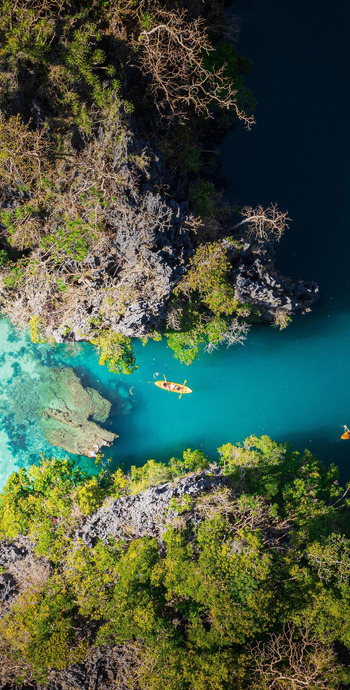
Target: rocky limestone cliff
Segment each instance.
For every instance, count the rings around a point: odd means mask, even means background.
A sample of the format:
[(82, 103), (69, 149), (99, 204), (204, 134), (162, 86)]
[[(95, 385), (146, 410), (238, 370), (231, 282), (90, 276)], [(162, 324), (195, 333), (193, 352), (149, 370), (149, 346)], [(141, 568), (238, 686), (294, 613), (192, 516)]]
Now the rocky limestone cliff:
[[(223, 476), (222, 469), (214, 465), (210, 469), (187, 475), (172, 482), (150, 487), (141, 493), (127, 496), (114, 500), (107, 500), (103, 506), (92, 515), (82, 519), (74, 537), (77, 544), (82, 540), (89, 546), (93, 546), (100, 539), (107, 544), (110, 537), (127, 541), (146, 536), (158, 539), (160, 550), (164, 547), (162, 536), (167, 524), (183, 518), (171, 504), (172, 499), (180, 499), (186, 495), (195, 498), (206, 495), (229, 483), (228, 477)], [(132, 665), (133, 648), (132, 644), (121, 646), (102, 646), (90, 649), (83, 663), (73, 664), (63, 671), (51, 670), (47, 683), (39, 683), (32, 681), (20, 686), (0, 682), (0, 690), (127, 690), (128, 686), (123, 684), (120, 679), (123, 675), (123, 666), (128, 661)], [(35, 555), (33, 544), (24, 536), (11, 543), (0, 541), (0, 565), (2, 572), (0, 579), (0, 618), (5, 615), (14, 603), (19, 594), (32, 578), (46, 579), (52, 572), (52, 565), (49, 560)], [(191, 513), (191, 521), (198, 522), (203, 516), (194, 510)]]
[(172, 499), (180, 499), (186, 495), (194, 498), (203, 493), (213, 491), (227, 482), (220, 468), (214, 467), (197, 474), (192, 474), (171, 483), (151, 487), (141, 493), (120, 498), (104, 505), (90, 517), (86, 519), (78, 531), (76, 537), (83, 540), (90, 547), (94, 546), (99, 539), (106, 543), (111, 536), (116, 539), (130, 538), (135, 539), (146, 536), (151, 536), (157, 538), (161, 545), (163, 532), (166, 527), (178, 514), (176, 510), (169, 507)]
[(273, 321), (277, 310), (281, 310), (290, 316), (298, 311), (308, 311), (318, 295), (319, 289), (315, 281), (306, 281), (296, 278), (284, 277), (274, 266), (274, 257), (271, 245), (267, 244), (257, 244), (245, 243), (239, 256), (237, 265), (233, 273), (232, 280), (235, 296), (241, 303), (248, 303), (254, 306), (255, 311), (259, 311), (260, 316), (267, 321)]

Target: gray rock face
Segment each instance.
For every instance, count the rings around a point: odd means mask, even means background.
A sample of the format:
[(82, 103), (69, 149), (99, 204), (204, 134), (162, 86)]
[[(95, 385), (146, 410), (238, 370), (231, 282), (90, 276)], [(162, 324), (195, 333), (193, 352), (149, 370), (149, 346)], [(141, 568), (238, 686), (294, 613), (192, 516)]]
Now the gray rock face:
[(11, 608), (20, 590), (20, 586), (18, 585), (19, 573), (23, 574), (28, 568), (29, 564), (33, 565), (34, 559), (33, 552), (34, 550), (33, 545), (25, 537), (21, 537), (14, 543), (5, 541), (0, 543), (0, 566), (3, 571), (0, 575), (0, 618), (2, 618)]
[(242, 303), (247, 302), (256, 306), (262, 317), (269, 321), (273, 320), (276, 310), (281, 310), (290, 315), (298, 311), (308, 310), (318, 296), (319, 289), (315, 282), (308, 282), (297, 279), (283, 277), (274, 267), (274, 260), (270, 246), (245, 244), (242, 253), (240, 254), (238, 266), (235, 270), (233, 278), (235, 297)]
[[(36, 685), (21, 686), (20, 690), (126, 690), (130, 689), (130, 685), (119, 680), (123, 674), (123, 669), (126, 661), (132, 668), (133, 654), (132, 644), (129, 648), (120, 646), (116, 647), (110, 647), (104, 646), (91, 650), (87, 658), (84, 662), (69, 667), (64, 671), (51, 671), (48, 683), (44, 685), (40, 684)], [(9, 688), (1, 688), (1, 690), (13, 690)], [(133, 688), (137, 689), (137, 685), (133, 684)]]
[[(94, 321), (100, 322), (103, 314), (103, 327), (112, 329), (129, 337), (143, 337), (152, 331), (162, 329), (167, 302), (174, 287), (185, 270), (187, 260), (192, 251), (192, 244), (185, 228), (189, 213), (187, 203), (178, 204), (173, 198), (169, 201), (153, 191), (148, 185), (143, 185), (139, 194), (135, 191), (124, 207), (108, 210), (108, 220), (112, 234), (112, 245), (106, 254), (97, 256), (90, 261), (89, 274), (80, 285), (84, 292), (84, 299), (78, 299), (69, 320), (70, 330), (68, 337), (64, 325), (53, 330), (52, 335), (57, 342), (64, 342), (67, 338), (75, 341), (88, 340), (94, 335)], [(113, 301), (114, 305), (120, 300), (120, 307), (112, 309), (108, 307), (111, 285), (114, 291)]]
[(226, 479), (219, 468), (215, 467), (211, 471), (205, 470), (199, 474), (194, 474), (177, 480), (173, 483), (168, 483), (150, 488), (139, 494), (128, 496), (112, 501), (107, 506), (103, 506), (86, 520), (76, 536), (81, 539), (89, 546), (94, 546), (99, 539), (107, 543), (110, 536), (116, 539), (122, 539), (126, 536), (133, 539), (148, 536), (155, 537), (161, 540), (165, 528), (178, 513), (169, 508), (170, 500), (179, 499), (185, 495), (195, 497), (204, 492), (211, 491), (226, 484)]
[(14, 577), (11, 573), (4, 573), (0, 575), (0, 601), (6, 603), (12, 600), (17, 593), (18, 592), (16, 579)]
[(29, 541), (23, 539), (21, 540), (17, 539), (16, 543), (0, 542), (0, 568), (6, 568), (12, 564), (20, 561), (27, 557), (29, 553), (32, 553), (33, 549)]

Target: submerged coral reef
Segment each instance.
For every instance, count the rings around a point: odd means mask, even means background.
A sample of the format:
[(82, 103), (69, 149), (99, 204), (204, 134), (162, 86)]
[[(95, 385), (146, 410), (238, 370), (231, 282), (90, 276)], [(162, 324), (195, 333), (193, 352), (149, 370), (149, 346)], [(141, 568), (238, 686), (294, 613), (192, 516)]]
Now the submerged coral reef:
[[(111, 409), (111, 403), (99, 394), (97, 390), (83, 385), (73, 368), (66, 364), (67, 358), (50, 346), (41, 345), (40, 349), (31, 343), (28, 334), (13, 329), (7, 319), (0, 319), (1, 358), (0, 415), (0, 432), (1, 454), (0, 482), (2, 486), (15, 468), (26, 466), (37, 461), (41, 453), (51, 456), (53, 445), (55, 455), (64, 457), (65, 452), (74, 453), (79, 456), (94, 457), (102, 445), (110, 445), (117, 436), (99, 425), (106, 421)], [(90, 463), (81, 457), (82, 465), (90, 467)], [(74, 357), (68, 362), (74, 366)], [(54, 419), (54, 417), (62, 418), (62, 422)]]
[(51, 445), (62, 448), (70, 453), (91, 457), (95, 457), (103, 445), (111, 445), (117, 435), (102, 428), (95, 422), (105, 422), (109, 414), (111, 403), (103, 398), (97, 391), (91, 388), (84, 388), (75, 372), (70, 368), (48, 368), (36, 363), (35, 372), (35, 377), (24, 374), (15, 380), (10, 387), (9, 394), (8, 412), (17, 423), (27, 424), (36, 422), (43, 431), (46, 439)]
[(96, 422), (105, 422), (110, 412), (111, 403), (102, 397), (95, 389), (89, 388), (84, 389), (78, 377), (70, 367), (62, 369), (47, 369), (36, 390), (39, 401), (37, 411), (40, 418), (39, 423), (44, 432), (46, 438), (51, 445), (60, 447), (70, 453), (92, 457), (96, 457), (102, 446), (108, 446), (112, 444), (117, 435), (100, 427)]

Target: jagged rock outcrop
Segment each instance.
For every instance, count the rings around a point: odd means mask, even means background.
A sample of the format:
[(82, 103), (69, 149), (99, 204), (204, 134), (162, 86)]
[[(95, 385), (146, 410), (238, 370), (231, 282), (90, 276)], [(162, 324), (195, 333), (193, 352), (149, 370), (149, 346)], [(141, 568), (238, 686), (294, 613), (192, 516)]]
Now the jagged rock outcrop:
[(2, 618), (11, 608), (17, 597), (25, 588), (41, 581), (45, 581), (51, 572), (52, 567), (48, 559), (39, 557), (34, 554), (34, 545), (28, 538), (21, 536), (14, 542), (0, 541), (0, 567), (2, 571), (0, 575), (0, 618)]
[(274, 267), (274, 259), (271, 246), (267, 244), (261, 244), (257, 245), (246, 243), (239, 256), (238, 265), (233, 274), (233, 283), (235, 296), (241, 304), (246, 302), (255, 306), (262, 318), (270, 321), (274, 320), (277, 309), (291, 315), (298, 311), (309, 310), (318, 295), (319, 289), (316, 283), (312, 281), (307, 282), (296, 278), (283, 277)]
[[(125, 683), (121, 680), (125, 667), (133, 668), (136, 651), (132, 642), (130, 645), (109, 647), (105, 646), (90, 649), (84, 662), (69, 667), (63, 671), (51, 671), (48, 683), (35, 683), (35, 681), (20, 686), (20, 690), (130, 690), (129, 678), (126, 678)], [(18, 685), (7, 684), (2, 686), (0, 682), (0, 690), (18, 690)], [(133, 688), (137, 690), (138, 686), (135, 681)]]
[(176, 480), (175, 482), (151, 487), (141, 493), (120, 498), (104, 505), (90, 517), (86, 519), (84, 523), (77, 533), (77, 537), (83, 540), (88, 546), (92, 546), (100, 539), (107, 543), (110, 536), (118, 540), (124, 538), (139, 538), (145, 536), (155, 537), (161, 542), (164, 529), (177, 515), (177, 511), (169, 506), (173, 499), (180, 499), (185, 495), (195, 498), (199, 495), (216, 489), (226, 484), (227, 480), (223, 475), (222, 470), (216, 466), (209, 470), (205, 470), (199, 474), (195, 473)]
[(11, 564), (18, 562), (22, 560), (27, 557), (29, 553), (32, 553), (33, 547), (31, 543), (26, 539), (22, 538), (23, 539), (17, 539), (15, 543), (7, 542), (0, 542), (0, 566), (3, 571)]
[[(154, 191), (148, 180), (137, 192), (132, 186), (128, 202), (116, 208), (111, 207), (106, 213), (111, 231), (111, 243), (105, 252), (89, 258), (89, 270), (79, 284), (84, 298), (77, 300), (69, 319), (69, 334), (64, 323), (52, 330), (52, 335), (58, 343), (71, 339), (75, 341), (88, 340), (95, 334), (95, 323), (100, 323), (102, 314), (104, 326), (129, 337), (144, 337), (154, 330), (162, 330), (166, 316), (166, 306), (172, 290), (185, 271), (187, 262), (193, 248), (186, 226), (190, 214), (188, 202), (177, 203), (173, 198), (169, 200)], [(146, 150), (151, 162), (146, 169), (151, 178), (154, 163), (159, 160), (152, 150)], [(125, 149), (121, 164), (123, 171), (133, 148), (130, 143)]]

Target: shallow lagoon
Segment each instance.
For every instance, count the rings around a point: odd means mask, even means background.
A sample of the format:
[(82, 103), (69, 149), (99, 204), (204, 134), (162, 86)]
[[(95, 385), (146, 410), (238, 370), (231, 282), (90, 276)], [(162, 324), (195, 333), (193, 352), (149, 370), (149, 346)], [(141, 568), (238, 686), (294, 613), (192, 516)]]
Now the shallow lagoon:
[[(1, 364), (0, 404), (1, 482), (17, 467), (36, 461), (41, 452), (63, 456), (63, 451), (48, 446), (30, 410), (30, 395), (21, 395), (22, 376), (36, 377), (40, 366), (73, 366), (85, 385), (93, 386), (113, 403), (107, 426), (120, 436), (107, 453), (116, 463), (139, 464), (151, 457), (165, 459), (187, 447), (201, 447), (215, 457), (217, 447), (226, 441), (240, 441), (250, 434), (268, 434), (277, 440), (289, 441), (301, 450), (306, 446), (325, 460), (338, 462), (345, 476), (349, 476), (350, 443), (340, 442), (341, 424), (350, 424), (349, 353), (350, 331), (350, 300), (349, 277), (350, 235), (349, 230), (350, 171), (348, 137), (348, 94), (350, 7), (344, 0), (335, 0), (332, 9), (315, 0), (282, 3), (278, 0), (239, 0), (233, 7), (243, 18), (240, 50), (254, 59), (254, 69), (248, 81), (258, 99), (257, 124), (249, 134), (239, 128), (228, 137), (222, 149), (223, 171), (229, 181), (228, 192), (232, 201), (254, 204), (274, 201), (294, 219), (278, 250), (278, 265), (283, 272), (319, 281), (321, 298), (310, 315), (298, 316), (283, 333), (267, 327), (254, 327), (245, 345), (203, 356), (189, 368), (177, 362), (164, 343), (135, 344), (139, 368), (134, 375), (117, 377), (101, 367), (91, 345), (79, 344), (74, 347), (33, 345), (25, 335), (16, 333), (5, 320), (0, 322)], [(183, 381), (185, 377), (195, 393), (179, 398), (155, 387), (152, 383), (165, 374), (169, 380)], [(96, 467), (92, 461), (78, 458), (91, 472)], [(14, 397), (17, 408), (10, 417)]]

